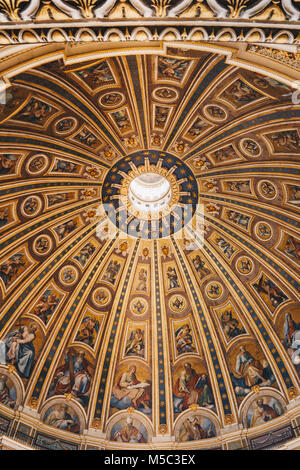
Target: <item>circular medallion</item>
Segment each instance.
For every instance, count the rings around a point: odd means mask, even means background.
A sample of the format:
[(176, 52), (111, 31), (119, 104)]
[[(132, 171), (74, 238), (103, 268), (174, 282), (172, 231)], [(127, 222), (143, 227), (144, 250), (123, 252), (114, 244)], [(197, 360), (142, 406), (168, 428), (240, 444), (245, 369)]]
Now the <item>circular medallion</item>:
[(255, 233), (257, 237), (261, 240), (269, 240), (272, 236), (272, 229), (268, 223), (264, 222), (260, 222), (255, 225)]
[(242, 256), (238, 258), (236, 262), (236, 268), (240, 274), (245, 275), (249, 274), (252, 272), (253, 268), (253, 263), (251, 259), (246, 256)]
[(226, 120), (227, 118), (227, 112), (221, 107), (216, 105), (210, 104), (211, 105), (206, 105), (203, 109), (204, 114), (212, 121), (217, 122), (221, 122)]
[(118, 92), (111, 92), (103, 95), (99, 98), (99, 104), (104, 107), (109, 108), (113, 108), (120, 105), (124, 102), (125, 98), (124, 95)]
[(32, 156), (28, 161), (26, 165), (26, 171), (31, 174), (36, 175), (40, 174), (47, 168), (49, 161), (47, 156), (42, 154), (39, 154)]
[(211, 299), (218, 299), (223, 293), (223, 289), (222, 285), (219, 282), (215, 281), (211, 281), (206, 287), (205, 292), (206, 290), (206, 295)]
[(245, 138), (247, 139), (242, 139), (239, 144), (241, 149), (243, 153), (250, 157), (258, 157), (261, 153), (261, 148), (258, 143), (251, 139)]
[(46, 255), (51, 251), (52, 245), (52, 239), (47, 235), (41, 235), (36, 238), (33, 243), (33, 249), (36, 254), (40, 256), (45, 255)]
[(264, 89), (269, 87), (270, 86), (267, 80), (262, 77), (255, 77), (253, 80), (253, 82), (257, 87), (262, 88)]
[(100, 288), (95, 289), (92, 295), (92, 300), (95, 305), (99, 307), (104, 307), (110, 303), (111, 299), (111, 294), (109, 290), (107, 288), (103, 287), (98, 287)]
[(178, 99), (178, 94), (177, 90), (174, 89), (169, 87), (159, 87), (154, 90), (152, 94), (153, 98), (161, 102), (172, 102)]
[(258, 190), (261, 196), (267, 199), (274, 199), (276, 196), (277, 192), (275, 186), (270, 181), (264, 180), (262, 181), (260, 181), (258, 185)]
[(104, 210), (111, 221), (119, 230), (136, 238), (153, 239), (168, 237), (182, 229), (192, 218), (196, 210), (198, 198), (198, 191), (197, 182), (190, 168), (178, 158), (168, 153), (162, 153), (152, 150), (142, 152), (137, 152), (118, 161), (107, 174), (102, 187), (102, 201)]
[(56, 123), (55, 127), (55, 131), (59, 134), (66, 134), (70, 132), (76, 128), (77, 122), (75, 118), (71, 117), (68, 117), (61, 119)]
[(172, 311), (177, 313), (181, 312), (185, 309), (186, 305), (186, 301), (184, 297), (180, 295), (174, 295), (170, 298), (169, 302), (169, 306)]
[(75, 284), (78, 278), (78, 273), (77, 269), (73, 266), (71, 265), (67, 265), (60, 270), (59, 275), (59, 279), (61, 283), (67, 286), (70, 286)]
[(24, 200), (21, 206), (21, 210), (23, 214), (24, 215), (28, 217), (33, 217), (37, 215), (40, 211), (42, 206), (42, 202), (40, 198), (36, 196), (30, 196)]
[(148, 303), (144, 298), (140, 297), (137, 297), (133, 299), (130, 304), (130, 309), (133, 314), (138, 315), (142, 315), (146, 313), (148, 309)]

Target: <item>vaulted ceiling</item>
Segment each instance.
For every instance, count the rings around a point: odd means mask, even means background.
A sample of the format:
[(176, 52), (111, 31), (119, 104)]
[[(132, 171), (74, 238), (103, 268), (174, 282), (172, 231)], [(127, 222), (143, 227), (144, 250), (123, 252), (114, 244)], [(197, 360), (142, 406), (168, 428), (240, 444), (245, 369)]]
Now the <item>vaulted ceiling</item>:
[[(13, 410), (17, 407), (34, 412), (44, 431), (56, 425), (65, 435), (87, 431), (107, 444), (122, 440), (130, 418), (140, 433), (133, 442), (155, 443), (160, 440), (182, 442), (207, 439), (216, 447), (220, 435), (235, 429), (267, 428), (285, 416), (299, 392), (297, 337), (300, 322), (299, 303), (299, 201), (300, 107), (291, 100), (293, 89), (270, 76), (226, 63), (223, 55), (202, 51), (171, 48), (164, 54), (123, 54), (68, 66), (59, 59), (15, 75), (6, 93), (5, 104), (0, 104), (0, 220), (1, 240), (0, 263), (2, 371), (11, 394), (0, 406)], [(133, 236), (129, 229), (134, 216), (113, 222), (119, 192), (126, 186), (126, 175), (139, 170), (139, 165), (147, 165), (164, 174), (172, 174), (178, 189), (177, 204), (193, 204), (193, 218), (187, 222), (183, 237), (173, 230), (168, 237), (162, 230), (152, 237), (146, 229)], [(274, 413), (259, 422), (257, 402), (260, 398)], [(57, 425), (60, 410), (68, 414), (71, 424)], [(203, 434), (193, 434), (193, 418), (202, 426)], [(15, 332), (26, 344), (12, 342)], [(140, 386), (136, 388), (124, 388), (123, 381)]]

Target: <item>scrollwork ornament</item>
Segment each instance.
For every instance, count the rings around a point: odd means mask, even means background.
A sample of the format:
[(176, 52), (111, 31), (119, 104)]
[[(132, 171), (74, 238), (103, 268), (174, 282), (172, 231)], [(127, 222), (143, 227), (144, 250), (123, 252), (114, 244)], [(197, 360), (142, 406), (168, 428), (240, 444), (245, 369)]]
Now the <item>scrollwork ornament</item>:
[(30, 408), (35, 409), (39, 408), (38, 407), (38, 399), (35, 397), (31, 397), (31, 399), (30, 399), (28, 404)]
[[(49, 7), (51, 11), (54, 10), (62, 13), (63, 17), (76, 20), (84, 18), (106, 18), (116, 6), (118, 2), (117, 0), (105, 0), (101, 2), (98, 0), (49, 0), (41, 2), (41, 0), (0, 0), (0, 22), (5, 23), (11, 22), (30, 21), (38, 18), (43, 8)], [(260, 0), (257, 2), (251, 2), (248, 0), (227, 0), (226, 5), (222, 4), (219, 0), (206, 0), (206, 4), (205, 8), (210, 11), (212, 16), (222, 20), (227, 18), (232, 19), (240, 18), (245, 19), (256, 18), (256, 16), (271, 8), (272, 0)], [(172, 18), (178, 17), (194, 6), (193, 0), (181, 0), (177, 3), (172, 0), (151, 0), (150, 5), (142, 0), (129, 0), (129, 4), (144, 18), (163, 18), (167, 17)], [(300, 10), (297, 8), (292, 0), (282, 0), (276, 7), (281, 13), (281, 15), (285, 15), (287, 21), (299, 21), (300, 17)], [(200, 17), (202, 17), (200, 6), (204, 0), (197, 0), (196, 8), (200, 8)], [(186, 31), (181, 38), (186, 39)]]
[(93, 428), (99, 430), (101, 427), (101, 422), (100, 418), (96, 418), (92, 421), (91, 426)]
[(87, 7), (86, 5), (91, 3), (91, 0), (81, 0), (83, 1), (78, 0), (74, 0), (71, 2), (77, 4), (79, 8), (79, 9), (72, 7), (64, 1), (62, 0), (52, 0), (55, 6), (69, 16), (74, 19), (79, 19), (83, 16), (79, 10), (84, 11), (85, 11)]
[(226, 414), (225, 417), (224, 422), (225, 420), (225, 425), (231, 425), (235, 423), (235, 419), (233, 415), (231, 414)]
[(160, 424), (159, 427), (159, 433), (164, 435), (165, 434), (167, 433), (168, 429), (167, 425), (165, 424)]
[[(214, 0), (207, 0), (207, 3), (209, 7), (213, 12), (217, 18), (226, 18), (228, 15), (228, 10), (218, 3), (218, 1)], [(167, 16), (170, 17), (174, 17), (178, 16), (191, 5), (193, 0), (183, 0), (173, 7), (169, 9)]]
[[(269, 4), (273, 3), (272, 0), (262, 0), (257, 3), (255, 3), (252, 7), (244, 9), (240, 15), (240, 18), (244, 18), (247, 19), (253, 17), (261, 12), (268, 7)], [(282, 0), (281, 3), (283, 9), (288, 19), (292, 21), (295, 21), (299, 20), (300, 15), (300, 11), (296, 8), (293, 5), (291, 0)]]
[(16, 372), (16, 368), (13, 364), (9, 364), (8, 367), (8, 371), (10, 374), (14, 372)]
[[(116, 4), (116, 0), (106, 0), (102, 5), (95, 8), (94, 13), (96, 18), (102, 18), (106, 16), (112, 9), (115, 5)], [(153, 10), (146, 5), (144, 4), (142, 0), (131, 0), (130, 2), (142, 16), (146, 17), (150, 17), (154, 16), (153, 11)]]
[(298, 396), (298, 392), (296, 388), (296, 387), (293, 386), (291, 387), (287, 390), (290, 401), (291, 400), (297, 397)]

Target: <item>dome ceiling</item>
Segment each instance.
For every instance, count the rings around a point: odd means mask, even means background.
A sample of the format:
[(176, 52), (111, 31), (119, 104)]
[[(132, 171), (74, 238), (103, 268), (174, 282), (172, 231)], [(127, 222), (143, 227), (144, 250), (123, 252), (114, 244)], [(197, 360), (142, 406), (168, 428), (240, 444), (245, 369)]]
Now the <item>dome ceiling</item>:
[[(1, 202), (0, 207), (1, 377), (10, 392), (2, 396), (2, 408), (14, 410), (19, 406), (34, 413), (44, 430), (60, 429), (67, 435), (89, 433), (109, 445), (125, 439), (125, 428), (131, 424), (137, 433), (132, 439), (135, 443), (176, 442), (199, 441), (217, 443), (218, 436), (231, 430), (253, 428), (285, 415), (299, 391), (299, 238), (299, 201), (300, 107), (291, 103), (292, 89), (275, 79), (226, 63), (223, 55), (169, 48), (166, 55), (123, 55), (67, 66), (60, 59), (16, 75), (7, 91), (6, 104), (0, 104), (1, 137), (0, 158)], [(144, 172), (162, 176), (172, 190), (173, 209), (155, 227), (130, 204), (119, 210), (120, 199), (128, 196), (130, 182)], [(177, 232), (178, 207), (192, 206), (182, 232)], [(271, 409), (262, 419), (259, 411)]]

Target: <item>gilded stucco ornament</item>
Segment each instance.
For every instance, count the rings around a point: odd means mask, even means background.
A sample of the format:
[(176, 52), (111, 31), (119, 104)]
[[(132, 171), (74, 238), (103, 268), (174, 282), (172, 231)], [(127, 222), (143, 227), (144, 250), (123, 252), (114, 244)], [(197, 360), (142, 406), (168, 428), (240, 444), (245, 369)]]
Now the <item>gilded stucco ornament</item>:
[(170, 0), (152, 0), (150, 5), (142, 0), (128, 0), (130, 1), (106, 0), (102, 3), (97, 0), (48, 0), (44, 2), (40, 0), (0, 0), (0, 22), (15, 22), (28, 21), (34, 19), (40, 21), (47, 18), (54, 20), (63, 20), (67, 18), (78, 20), (84, 18), (88, 20), (94, 18), (105, 19), (113, 12), (112, 18), (134, 18), (138, 17), (151, 18), (174, 18), (179, 17), (188, 18), (193, 16), (207, 18), (216, 18), (220, 20), (257, 18), (259, 19), (263, 12), (270, 11), (278, 20), (284, 18), (291, 21), (299, 21), (300, 11), (292, 0), (282, 0), (279, 5), (271, 6), (271, 0), (262, 0), (258, 2), (249, 2), (249, 0), (227, 0), (227, 6), (217, 0), (206, 0), (207, 6), (200, 0), (194, 5), (193, 0), (181, 0), (177, 2)]

